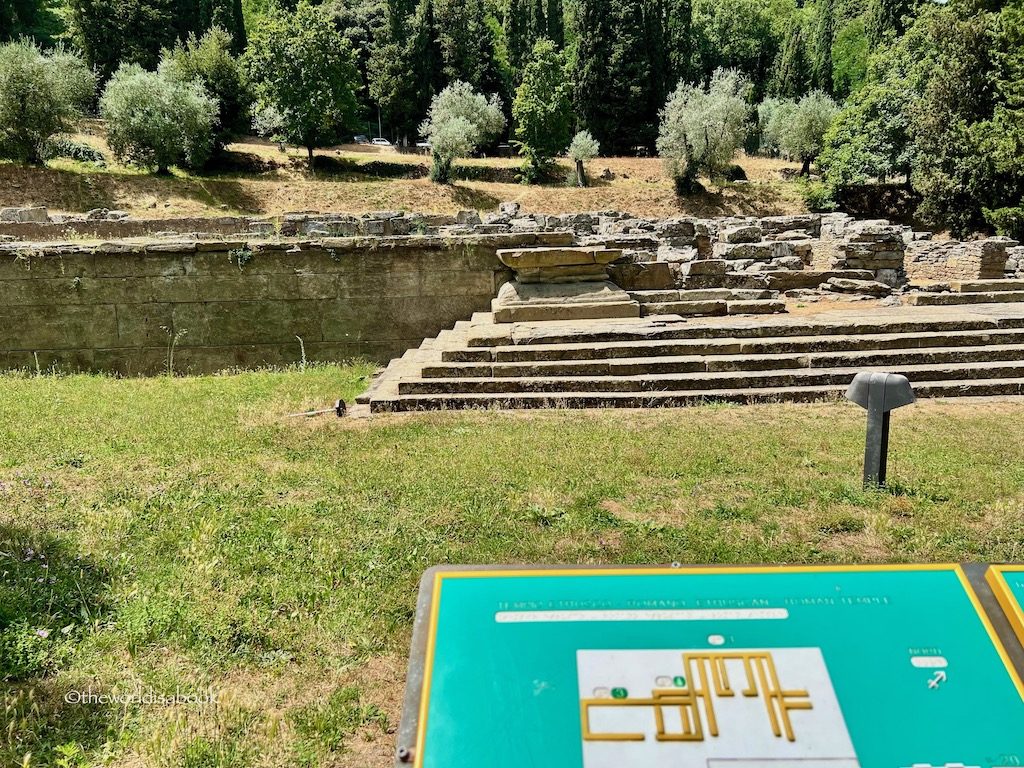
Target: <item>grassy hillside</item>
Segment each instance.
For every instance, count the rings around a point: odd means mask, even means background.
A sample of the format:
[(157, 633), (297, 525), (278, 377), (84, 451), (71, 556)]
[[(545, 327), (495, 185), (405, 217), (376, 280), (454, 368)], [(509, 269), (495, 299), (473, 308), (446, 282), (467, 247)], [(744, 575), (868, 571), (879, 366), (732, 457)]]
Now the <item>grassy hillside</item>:
[[(0, 648), (7, 727), (0, 729), (0, 764), (59, 766), (388, 766), (391, 762), (418, 576), (434, 563), (708, 563), (1024, 559), (1024, 408), (1019, 402), (922, 402), (899, 412), (891, 435), (893, 492), (865, 492), (859, 485), (864, 412), (850, 403), (699, 408), (675, 411), (442, 414), (346, 421), (290, 419), (285, 414), (359, 393), (371, 370), (359, 365), (199, 378), (124, 380), (91, 376), (0, 379)], [(67, 701), (68, 694), (203, 694), (212, 688), (217, 704), (81, 704)]]
[[(738, 158), (750, 181), (719, 186), (709, 184), (707, 193), (678, 198), (658, 158), (600, 158), (589, 164), (594, 185), (584, 190), (559, 183), (531, 186), (516, 183), (517, 159), (475, 159), (462, 162), (461, 179), (446, 187), (434, 184), (424, 177), (430, 158), (384, 149), (350, 146), (318, 151), (316, 171), (309, 171), (303, 149), (281, 153), (276, 146), (254, 140), (232, 145), (219, 170), (198, 174), (175, 171), (173, 176), (159, 177), (112, 163), (103, 168), (68, 160), (53, 160), (43, 169), (0, 162), (0, 206), (44, 205), (56, 212), (80, 212), (99, 207), (125, 210), (139, 216), (221, 215), (225, 213), (268, 214), (306, 210), (358, 213), (392, 209), (431, 213), (452, 213), (469, 208), (489, 211), (505, 200), (518, 200), (530, 211), (556, 213), (596, 210), (623, 210), (646, 216), (755, 214), (768, 215), (804, 210), (798, 186), (780, 179), (780, 171), (795, 165), (763, 158)], [(76, 137), (107, 153), (98, 125), (93, 134)], [(568, 161), (562, 160), (557, 176), (562, 179), (570, 170)], [(607, 168), (612, 178), (599, 178)]]

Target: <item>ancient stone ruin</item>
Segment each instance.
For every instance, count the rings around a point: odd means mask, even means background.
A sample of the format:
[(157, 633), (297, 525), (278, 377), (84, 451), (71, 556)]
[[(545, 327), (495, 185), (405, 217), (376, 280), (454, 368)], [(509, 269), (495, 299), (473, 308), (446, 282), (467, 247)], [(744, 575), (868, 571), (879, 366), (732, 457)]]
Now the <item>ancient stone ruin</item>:
[(1017, 394), (1024, 381), (1024, 252), (1015, 241), (996, 237), (968, 242), (943, 240), (885, 221), (859, 221), (842, 214), (653, 220), (613, 211), (552, 215), (524, 213), (517, 204), (503, 204), (496, 213), (437, 216), (388, 211), (358, 216), (300, 213), (278, 216), (148, 221), (105, 209), (78, 216), (53, 216), (39, 208), (0, 210), (0, 365), (7, 368), (109, 370), (133, 375), (166, 371), (173, 353), (175, 371), (193, 372), (359, 357), (391, 364), (362, 399), (377, 411), (427, 408), (562, 405), (673, 405), (710, 400), (796, 400), (835, 396), (859, 370), (878, 368), (908, 373), (920, 394)]

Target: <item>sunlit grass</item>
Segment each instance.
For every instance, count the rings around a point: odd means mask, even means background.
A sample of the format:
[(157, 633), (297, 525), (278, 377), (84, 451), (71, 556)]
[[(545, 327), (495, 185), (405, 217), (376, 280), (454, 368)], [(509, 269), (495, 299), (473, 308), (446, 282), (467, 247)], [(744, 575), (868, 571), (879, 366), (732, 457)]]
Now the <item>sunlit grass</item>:
[[(7, 682), (7, 730), (0, 731), (0, 763), (18, 765), (29, 751), (32, 765), (116, 764), (165, 766), (390, 765), (418, 578), (433, 563), (686, 563), (1024, 560), (1024, 405), (1014, 402), (923, 402), (893, 415), (890, 493), (860, 488), (864, 412), (847, 403), (652, 411), (442, 414), (360, 420), (289, 418), (286, 414), (354, 397), (366, 386), (369, 366), (330, 367), (195, 378), (0, 377), (0, 671)], [(97, 692), (214, 690), (217, 705), (69, 705), (66, 693), (90, 687)]]

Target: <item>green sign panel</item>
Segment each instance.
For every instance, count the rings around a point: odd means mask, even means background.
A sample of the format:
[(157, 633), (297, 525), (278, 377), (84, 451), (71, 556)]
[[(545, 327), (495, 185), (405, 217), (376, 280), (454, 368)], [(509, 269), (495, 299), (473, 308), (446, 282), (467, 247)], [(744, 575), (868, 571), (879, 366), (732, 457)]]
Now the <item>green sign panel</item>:
[(994, 768), (1024, 765), (1024, 684), (964, 571), (958, 566), (518, 570), (438, 569), (429, 574), (421, 600), (422, 663), (411, 676), (407, 716), (400, 731), (401, 759), (420, 768), (676, 768), (902, 768), (955, 765)]
[(987, 573), (986, 578), (997, 600), (1002, 607), (1010, 624), (1022, 644), (1024, 644), (1024, 566), (992, 566)]

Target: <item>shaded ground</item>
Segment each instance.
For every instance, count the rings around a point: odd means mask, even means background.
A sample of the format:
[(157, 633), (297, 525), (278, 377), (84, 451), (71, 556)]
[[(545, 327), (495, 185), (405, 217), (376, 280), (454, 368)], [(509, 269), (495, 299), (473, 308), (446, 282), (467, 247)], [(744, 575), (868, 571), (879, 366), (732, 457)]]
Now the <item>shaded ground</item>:
[[(387, 766), (390, 762), (419, 573), (433, 563), (691, 563), (1024, 560), (1024, 404), (1019, 401), (928, 401), (900, 410), (892, 423), (892, 492), (864, 492), (859, 486), (864, 412), (848, 403), (657, 411), (442, 414), (349, 421), (289, 419), (283, 415), (361, 392), (371, 369), (355, 366), (179, 379), (120, 380), (93, 376), (0, 378), (0, 573), (4, 573), (0, 649), (8, 724), (0, 732), (0, 764), (19, 764), (30, 750), (33, 765), (79, 765), (106, 759), (118, 766)], [(97, 692), (216, 692), (217, 704), (70, 704), (67, 693), (90, 688)]]
[[(319, 151), (317, 171), (308, 171), (304, 149), (281, 153), (275, 145), (253, 140), (232, 145), (219, 170), (197, 175), (176, 170), (172, 176), (160, 177), (110, 163), (107, 168), (59, 159), (40, 169), (0, 162), (0, 206), (43, 205), (56, 212), (81, 212), (101, 206), (151, 218), (232, 213), (267, 214), (307, 210), (357, 213), (393, 209), (431, 213), (452, 213), (469, 208), (491, 210), (501, 201), (518, 200), (529, 211), (559, 213), (595, 210), (623, 210), (654, 218), (683, 214), (707, 216), (738, 214), (771, 215), (805, 210), (797, 185), (780, 180), (779, 171), (796, 165), (765, 158), (738, 158), (750, 182), (708, 187), (708, 193), (678, 198), (658, 158), (599, 158), (588, 165), (594, 184), (583, 190), (560, 182), (570, 170), (568, 161), (562, 160), (552, 184), (531, 186), (515, 183), (519, 159), (501, 158), (466, 160), (458, 173), (464, 178), (450, 185), (437, 185), (424, 178), (430, 158), (386, 149), (353, 146)], [(106, 151), (99, 126), (95, 134), (76, 137)], [(613, 177), (609, 180), (599, 178), (606, 168)]]

